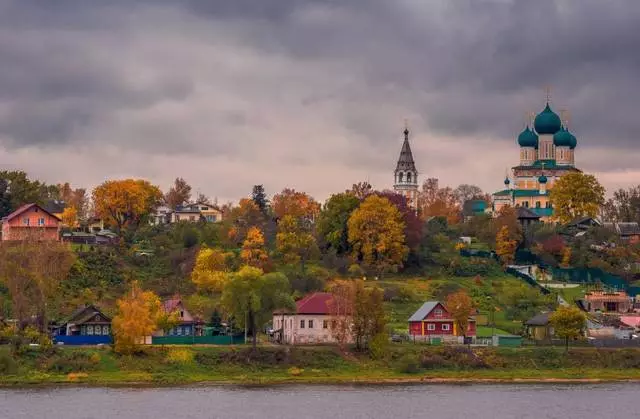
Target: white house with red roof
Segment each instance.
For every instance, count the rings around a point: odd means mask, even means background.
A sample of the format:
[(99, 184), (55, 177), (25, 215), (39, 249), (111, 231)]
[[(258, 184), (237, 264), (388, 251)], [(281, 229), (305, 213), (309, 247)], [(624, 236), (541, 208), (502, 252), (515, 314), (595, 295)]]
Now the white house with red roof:
[(274, 338), (278, 343), (293, 344), (308, 344), (337, 343), (337, 340), (332, 331), (337, 325), (336, 319), (331, 310), (331, 304), (334, 297), (331, 293), (316, 292), (307, 296), (296, 302), (296, 308), (295, 312), (284, 310), (278, 310), (273, 313), (273, 320)]
[(56, 216), (35, 203), (23, 205), (15, 211), (2, 219), (2, 241), (18, 241), (30, 238), (41, 241), (58, 241), (61, 219)]

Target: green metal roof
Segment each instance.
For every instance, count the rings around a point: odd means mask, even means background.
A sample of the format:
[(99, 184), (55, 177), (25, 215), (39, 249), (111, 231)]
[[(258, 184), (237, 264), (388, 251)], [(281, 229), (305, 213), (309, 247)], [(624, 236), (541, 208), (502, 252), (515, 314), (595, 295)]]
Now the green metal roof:
[(538, 148), (538, 136), (527, 126), (519, 135), (517, 140), (519, 145), (522, 147), (531, 147)]
[(548, 217), (553, 215), (553, 208), (539, 208), (529, 207), (531, 208), (527, 208), (532, 211), (538, 215), (542, 217)]
[(560, 130), (562, 125), (561, 121), (559, 117), (556, 113), (552, 111), (548, 102), (543, 111), (536, 116), (534, 122), (535, 131), (539, 134), (554, 134)]
[[(530, 165), (523, 166), (521, 165), (513, 167), (513, 169), (540, 169), (544, 168), (545, 170), (575, 170), (580, 171), (573, 166), (569, 165), (561, 165), (557, 164), (556, 160), (538, 160)], [(544, 163), (544, 167), (543, 167), (542, 163)]]

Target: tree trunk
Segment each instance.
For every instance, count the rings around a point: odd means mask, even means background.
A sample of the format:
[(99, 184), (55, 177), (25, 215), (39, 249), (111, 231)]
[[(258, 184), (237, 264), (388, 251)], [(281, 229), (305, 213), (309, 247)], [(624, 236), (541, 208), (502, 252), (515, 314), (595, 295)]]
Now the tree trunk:
[(252, 332), (252, 351), (254, 354), (257, 350), (257, 334), (255, 316), (253, 312), (249, 312), (249, 322), (251, 326)]
[(566, 337), (565, 340), (565, 351), (568, 352), (569, 346), (569, 337)]

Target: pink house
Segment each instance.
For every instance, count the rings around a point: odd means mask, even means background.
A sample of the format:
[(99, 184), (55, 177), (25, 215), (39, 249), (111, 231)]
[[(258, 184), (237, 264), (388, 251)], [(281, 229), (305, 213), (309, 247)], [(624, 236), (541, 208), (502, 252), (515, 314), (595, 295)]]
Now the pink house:
[(61, 219), (36, 204), (28, 204), (22, 206), (6, 217), (2, 219), (2, 241), (17, 241), (31, 238), (42, 241), (58, 241)]

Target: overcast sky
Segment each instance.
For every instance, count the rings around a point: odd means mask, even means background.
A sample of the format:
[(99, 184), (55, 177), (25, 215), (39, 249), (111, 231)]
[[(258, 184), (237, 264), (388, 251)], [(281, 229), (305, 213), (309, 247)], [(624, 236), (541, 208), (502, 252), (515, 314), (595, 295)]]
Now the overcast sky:
[(571, 128), (578, 139), (577, 166), (598, 176), (607, 189), (640, 184), (640, 44), (640, 0), (50, 0), (0, 0), (0, 169), (21, 169), (49, 183), (68, 181), (90, 188), (108, 178), (144, 177), (166, 189), (176, 176), (184, 177), (196, 190), (226, 202), (248, 195), (253, 184), (264, 184), (270, 195), (286, 186), (309, 192), (320, 200), (367, 178), (376, 188), (388, 188), (401, 146), (404, 118), (409, 119), (413, 152), (421, 177), (439, 177), (442, 184), (476, 183), (488, 192), (501, 188), (506, 168), (517, 164), (519, 153), (514, 139), (522, 129), (525, 112), (543, 110), (546, 84), (552, 86), (552, 107), (570, 110)]

